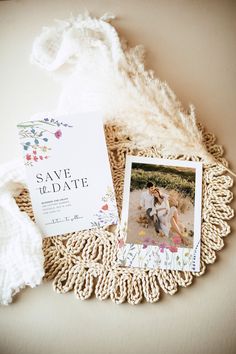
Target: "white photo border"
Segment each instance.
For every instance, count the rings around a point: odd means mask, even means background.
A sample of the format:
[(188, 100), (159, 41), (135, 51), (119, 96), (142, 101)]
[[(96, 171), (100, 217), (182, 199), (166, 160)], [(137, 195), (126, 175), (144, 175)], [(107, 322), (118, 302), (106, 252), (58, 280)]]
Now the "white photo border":
[[(200, 270), (200, 250), (201, 228), (202, 191), (202, 162), (179, 160), (165, 159), (127, 155), (126, 160), (122, 210), (121, 217), (120, 234), (119, 247), (117, 255), (117, 261), (120, 266), (156, 269), (156, 268), (173, 270), (199, 272)], [(126, 243), (129, 205), (132, 163), (138, 163), (158, 165), (177, 167), (187, 167), (195, 169), (195, 188), (194, 211), (194, 227), (193, 248), (178, 248), (177, 252), (173, 253), (168, 248), (160, 249), (159, 246), (149, 245), (144, 249), (142, 244)]]

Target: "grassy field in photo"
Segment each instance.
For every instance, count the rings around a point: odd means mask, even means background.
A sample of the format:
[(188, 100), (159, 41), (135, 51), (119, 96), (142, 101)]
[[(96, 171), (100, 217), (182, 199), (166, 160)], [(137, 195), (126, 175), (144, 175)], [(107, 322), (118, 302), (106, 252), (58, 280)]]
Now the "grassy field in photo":
[(195, 170), (192, 168), (177, 167), (158, 165), (136, 163), (132, 163), (131, 182), (131, 191), (145, 188), (148, 181), (152, 182), (155, 186), (169, 190), (173, 190), (179, 193), (184, 197), (189, 197), (193, 203), (194, 199), (195, 189)]

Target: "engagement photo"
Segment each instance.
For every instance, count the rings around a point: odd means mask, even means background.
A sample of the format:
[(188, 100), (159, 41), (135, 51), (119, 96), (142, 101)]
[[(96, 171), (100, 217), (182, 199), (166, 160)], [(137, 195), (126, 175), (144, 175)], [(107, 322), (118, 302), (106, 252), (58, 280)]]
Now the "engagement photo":
[(130, 191), (127, 230), (127, 243), (142, 244), (144, 248), (152, 244), (161, 248), (168, 248), (173, 252), (177, 251), (177, 248), (192, 248), (194, 235), (194, 209), (195, 187), (195, 169), (188, 167), (161, 165), (146, 163), (133, 163), (131, 169)]

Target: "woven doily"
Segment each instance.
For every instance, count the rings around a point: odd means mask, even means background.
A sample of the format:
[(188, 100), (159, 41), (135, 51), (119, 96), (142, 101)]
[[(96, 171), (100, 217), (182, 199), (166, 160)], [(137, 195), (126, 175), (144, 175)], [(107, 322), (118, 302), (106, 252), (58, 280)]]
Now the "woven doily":
[[(203, 132), (204, 144), (216, 160), (215, 164), (207, 165), (203, 163), (203, 192), (201, 238), (201, 267), (199, 273), (154, 269), (154, 270), (120, 267), (116, 265), (117, 242), (118, 237), (116, 230), (100, 229), (95, 229), (71, 233), (60, 236), (45, 238), (43, 242), (43, 248), (45, 259), (45, 278), (53, 281), (53, 287), (56, 292), (63, 293), (73, 290), (78, 299), (85, 300), (95, 294), (96, 298), (103, 300), (110, 297), (114, 303), (121, 303), (127, 301), (132, 304), (139, 304), (143, 299), (152, 303), (158, 301), (160, 296), (160, 291), (172, 295), (176, 293), (179, 287), (186, 287), (192, 284), (194, 278), (203, 275), (206, 270), (206, 266), (215, 262), (216, 258), (216, 252), (221, 250), (224, 245), (223, 238), (230, 233), (230, 228), (227, 222), (233, 215), (233, 211), (229, 204), (234, 196), (229, 189), (233, 183), (232, 177), (225, 175), (224, 166), (227, 166), (227, 161), (222, 158), (223, 150), (221, 146), (215, 144), (215, 135)], [(134, 146), (128, 136), (122, 135), (121, 128), (113, 124), (106, 124), (105, 131), (111, 165), (113, 180), (119, 212), (121, 211), (125, 160), (126, 154), (153, 157), (161, 157), (186, 160), (201, 161), (199, 157), (175, 156), (161, 156), (155, 147), (141, 150)], [(23, 190), (21, 194), (16, 199), (21, 211), (27, 212), (33, 220), (33, 214), (30, 199), (27, 190)]]

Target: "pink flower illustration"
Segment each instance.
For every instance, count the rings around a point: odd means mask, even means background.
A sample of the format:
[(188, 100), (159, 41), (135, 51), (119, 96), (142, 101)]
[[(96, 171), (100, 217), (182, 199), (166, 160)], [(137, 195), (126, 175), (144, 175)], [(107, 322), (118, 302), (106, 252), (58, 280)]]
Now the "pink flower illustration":
[(37, 151), (35, 150), (33, 150), (33, 154), (36, 155), (37, 153)]
[(175, 244), (177, 245), (181, 244), (181, 239), (179, 235), (175, 235), (172, 239)]
[(40, 160), (43, 160), (43, 156), (41, 154), (39, 157)]
[(36, 156), (33, 157), (33, 158), (36, 163), (38, 161), (38, 157)]
[(177, 252), (178, 250), (176, 246), (169, 246), (168, 249), (173, 253)]
[(62, 134), (61, 130), (57, 130), (54, 134), (57, 139), (59, 139), (62, 135)]
[(157, 242), (152, 238), (150, 237), (145, 237), (143, 241), (143, 248), (147, 248), (148, 245), (156, 245)]
[(118, 242), (118, 247), (121, 248), (124, 246), (124, 240), (123, 239), (119, 239)]
[(161, 243), (159, 246), (161, 254), (162, 253), (163, 253), (165, 248), (168, 248), (168, 244), (165, 242)]
[(26, 160), (29, 160), (27, 161), (31, 160), (31, 155), (29, 154), (26, 155)]

